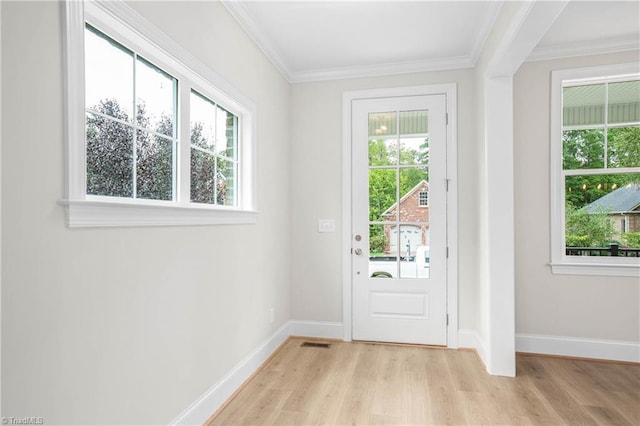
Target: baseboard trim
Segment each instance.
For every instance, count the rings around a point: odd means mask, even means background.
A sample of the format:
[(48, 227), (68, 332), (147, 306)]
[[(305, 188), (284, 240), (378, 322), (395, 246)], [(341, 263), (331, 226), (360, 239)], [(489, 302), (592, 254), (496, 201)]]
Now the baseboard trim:
[(281, 327), (255, 350), (235, 366), (219, 381), (207, 391), (197, 400), (170, 423), (170, 425), (201, 425), (215, 413), (263, 364), (290, 336), (290, 323), (288, 322)]
[(290, 326), (290, 336), (299, 336), (317, 338), (336, 339), (343, 340), (344, 334), (344, 328), (342, 323), (334, 322), (306, 321), (293, 320), (289, 322)]
[(640, 343), (634, 342), (617, 341), (556, 336), (525, 334), (516, 334), (516, 352), (546, 355), (552, 355), (581, 358), (640, 363)]
[(458, 330), (458, 349), (471, 349), (475, 350), (480, 360), (483, 364), (486, 371), (488, 371), (488, 353), (484, 341), (476, 330)]

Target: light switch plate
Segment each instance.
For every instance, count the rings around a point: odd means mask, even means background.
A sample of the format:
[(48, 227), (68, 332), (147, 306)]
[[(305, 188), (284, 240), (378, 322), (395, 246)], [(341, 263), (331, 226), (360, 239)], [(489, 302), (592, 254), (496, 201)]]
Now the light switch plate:
[(320, 219), (318, 222), (318, 232), (321, 233), (331, 233), (335, 232), (335, 220), (331, 219)]

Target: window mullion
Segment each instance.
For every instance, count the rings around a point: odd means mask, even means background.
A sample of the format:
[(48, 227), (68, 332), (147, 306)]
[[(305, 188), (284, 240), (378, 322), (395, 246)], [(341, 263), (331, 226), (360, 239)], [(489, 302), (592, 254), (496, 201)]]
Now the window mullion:
[(133, 73), (133, 86), (132, 84), (133, 92), (133, 104), (132, 123), (133, 127), (132, 156), (132, 180), (133, 178), (132, 187), (132, 196), (135, 200), (137, 197), (137, 138), (138, 132), (136, 128), (137, 126), (137, 116), (136, 85), (136, 73), (137, 59), (137, 55), (134, 51), (133, 56), (133, 65), (132, 69)]
[(178, 188), (177, 201), (181, 204), (189, 204), (190, 202), (191, 145), (190, 110), (190, 98), (191, 88), (184, 84), (180, 84), (178, 88), (179, 106), (178, 117), (180, 124), (179, 128), (180, 136), (178, 140), (177, 165), (177, 169), (178, 179), (177, 184)]
[(214, 115), (213, 124), (214, 122), (213, 139), (214, 137), (213, 144), (213, 197), (212, 204), (218, 204), (217, 189), (217, 168), (218, 164), (217, 155), (217, 151), (218, 137), (217, 139), (218, 131), (218, 107), (219, 106), (215, 105), (214, 111)]
[(609, 82), (605, 82), (605, 91), (604, 114), (604, 128), (603, 132), (604, 142), (604, 169), (608, 169), (608, 125), (609, 121), (608, 117), (609, 103)]

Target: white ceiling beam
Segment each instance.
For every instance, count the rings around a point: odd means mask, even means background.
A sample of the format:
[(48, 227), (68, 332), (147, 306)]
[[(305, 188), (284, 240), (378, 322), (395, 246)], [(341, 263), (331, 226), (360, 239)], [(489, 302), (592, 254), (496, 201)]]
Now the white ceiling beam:
[(568, 4), (570, 0), (559, 0), (557, 1), (536, 1), (524, 3), (513, 20), (488, 66), (485, 75), (489, 77), (512, 77), (533, 50), (539, 43)]

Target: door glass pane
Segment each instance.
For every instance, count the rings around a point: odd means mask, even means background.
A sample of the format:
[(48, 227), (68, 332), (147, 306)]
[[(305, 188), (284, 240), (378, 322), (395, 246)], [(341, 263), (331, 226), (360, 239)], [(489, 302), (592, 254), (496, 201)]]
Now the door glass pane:
[(397, 193), (396, 189), (397, 185), (397, 169), (394, 168), (390, 169), (369, 169), (369, 221), (376, 222), (387, 221), (396, 219), (396, 207)]
[(369, 139), (369, 165), (374, 166), (385, 166), (397, 164), (397, 138), (375, 138), (373, 139)]
[(400, 226), (400, 251), (401, 255), (400, 260), (400, 278), (429, 278), (429, 245), (428, 247), (429, 232), (427, 223), (419, 224), (404, 224)]
[(400, 146), (399, 150), (400, 164), (405, 165), (427, 165), (429, 153), (428, 120), (428, 110), (418, 110), (416, 111), (403, 111), (399, 113), (400, 131)]
[(369, 138), (378, 138), (395, 137), (397, 134), (397, 112), (380, 112), (378, 113), (370, 113), (368, 117), (368, 130)]
[(398, 163), (397, 136), (397, 112), (384, 112), (382, 113), (371, 113), (368, 117), (368, 134), (369, 146), (368, 150), (369, 160), (369, 165), (374, 166), (383, 166), (394, 165)]
[(429, 157), (428, 110), (389, 112), (369, 114), (369, 209), (370, 231), (369, 275), (378, 277), (423, 278), (429, 277), (428, 257), (429, 209)]
[(382, 278), (386, 278), (397, 277), (397, 272), (398, 268), (396, 255), (391, 252), (391, 225), (369, 225), (369, 277)]

